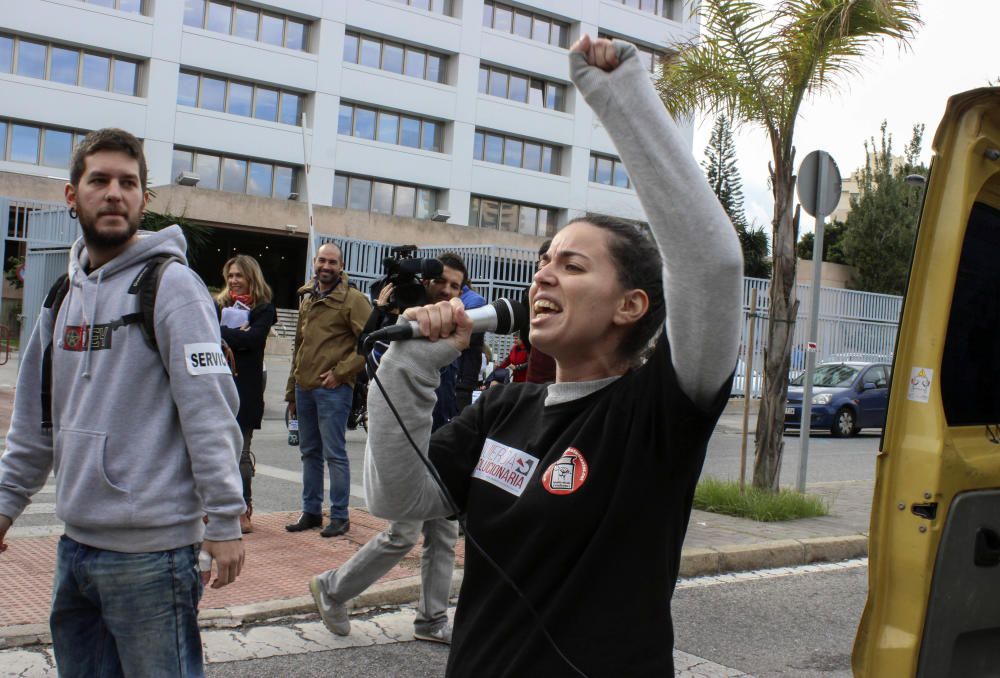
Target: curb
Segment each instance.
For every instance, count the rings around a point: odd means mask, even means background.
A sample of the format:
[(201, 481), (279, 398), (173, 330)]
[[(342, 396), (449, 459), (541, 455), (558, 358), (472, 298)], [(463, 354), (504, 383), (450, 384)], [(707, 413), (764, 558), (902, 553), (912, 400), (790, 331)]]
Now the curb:
[[(868, 536), (860, 534), (837, 537), (822, 537), (794, 540), (782, 540), (752, 544), (683, 550), (679, 575), (684, 578), (708, 576), (733, 572), (796, 566), (819, 562), (847, 560), (867, 556)], [(296, 615), (316, 614), (315, 603), (310, 595), (300, 597), (204, 610), (199, 613), (199, 627), (204, 628), (235, 628), (245, 624)], [(420, 576), (416, 575), (373, 586), (350, 602), (349, 607), (357, 613), (373, 608), (414, 603), (419, 598)], [(0, 628), (0, 649), (52, 643), (48, 624), (28, 624)], [(451, 594), (457, 596), (463, 577), (463, 570), (456, 570), (453, 575)]]
[(868, 544), (868, 535), (861, 534), (847, 536), (781, 540), (743, 545), (736, 545), (697, 549), (685, 549), (682, 554), (679, 576), (688, 578), (762, 569), (797, 566), (820, 562), (840, 561), (867, 556)]
[[(206, 629), (235, 628), (246, 624), (297, 615), (317, 614), (315, 603), (311, 595), (300, 597), (267, 601), (227, 607), (200, 610), (198, 618), (199, 628)], [(420, 574), (374, 585), (350, 601), (347, 606), (355, 614), (372, 608), (397, 606), (415, 603), (419, 597), (421, 581)], [(0, 650), (33, 645), (49, 645), (52, 641), (48, 624), (26, 624), (0, 628)], [(464, 571), (456, 568), (452, 578), (451, 597), (457, 597), (462, 582)]]

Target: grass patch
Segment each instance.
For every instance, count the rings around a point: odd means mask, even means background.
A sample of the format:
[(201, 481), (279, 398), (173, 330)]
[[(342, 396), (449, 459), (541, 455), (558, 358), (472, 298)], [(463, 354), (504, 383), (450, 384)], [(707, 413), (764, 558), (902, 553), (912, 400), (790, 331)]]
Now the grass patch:
[(738, 482), (703, 478), (696, 488), (693, 507), (700, 510), (747, 518), (764, 522), (784, 521), (829, 515), (829, 507), (822, 499), (813, 495), (801, 494), (793, 490), (783, 489), (776, 494), (754, 488), (748, 483), (743, 493), (740, 492)]

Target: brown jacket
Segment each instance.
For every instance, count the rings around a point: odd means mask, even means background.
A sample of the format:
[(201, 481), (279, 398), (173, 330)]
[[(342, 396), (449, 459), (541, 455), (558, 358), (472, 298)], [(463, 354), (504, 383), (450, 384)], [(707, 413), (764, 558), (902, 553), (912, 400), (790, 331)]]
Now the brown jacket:
[(301, 298), (290, 372), (286, 388), (286, 402), (293, 402), (295, 397), (295, 386), (309, 390), (319, 387), (322, 381), (320, 374), (331, 369), (340, 383), (354, 385), (356, 376), (364, 365), (364, 357), (357, 353), (358, 339), (371, 312), (371, 306), (363, 293), (348, 285), (348, 277), (345, 271), (333, 290), (327, 296), (317, 299), (312, 294), (313, 280), (301, 287), (298, 292)]

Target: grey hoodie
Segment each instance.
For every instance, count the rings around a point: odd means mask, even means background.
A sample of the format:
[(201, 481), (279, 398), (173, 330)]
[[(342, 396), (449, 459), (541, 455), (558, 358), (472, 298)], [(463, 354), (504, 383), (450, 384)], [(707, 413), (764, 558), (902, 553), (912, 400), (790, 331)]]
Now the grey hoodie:
[[(145, 343), (139, 323), (114, 327), (115, 321), (139, 309), (137, 296), (127, 291), (149, 258), (158, 254), (185, 255), (186, 244), (179, 226), (154, 233), (141, 232), (138, 241), (115, 259), (87, 274), (88, 255), (81, 239), (73, 245), (69, 266), (71, 284), (54, 325), (50, 310), (43, 309), (22, 358), (6, 452), (0, 458), (0, 513), (16, 520), (54, 467), (56, 476), (56, 512), (71, 539), (97, 548), (133, 553), (172, 549), (206, 540), (240, 539), (239, 516), (245, 509), (238, 466), (242, 438), (235, 418), (239, 400), (230, 371), (206, 355), (219, 350), (220, 334), (214, 303), (202, 281), (186, 266), (174, 262), (166, 267), (158, 290), (154, 316), (159, 356)], [(44, 433), (41, 427), (41, 366), (43, 350), (52, 336), (52, 432)], [(94, 325), (89, 337), (80, 327)], [(210, 522), (203, 528), (202, 516), (207, 514)]]

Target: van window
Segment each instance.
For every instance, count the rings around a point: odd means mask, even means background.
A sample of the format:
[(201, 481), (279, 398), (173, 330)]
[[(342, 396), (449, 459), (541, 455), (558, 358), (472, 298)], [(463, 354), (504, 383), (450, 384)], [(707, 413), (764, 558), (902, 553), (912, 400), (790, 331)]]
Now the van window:
[(994, 425), (1000, 423), (1000, 211), (986, 204), (977, 202), (971, 210), (958, 268), (941, 370), (941, 385), (944, 410), (949, 426)]

